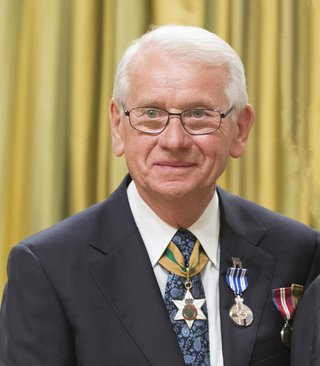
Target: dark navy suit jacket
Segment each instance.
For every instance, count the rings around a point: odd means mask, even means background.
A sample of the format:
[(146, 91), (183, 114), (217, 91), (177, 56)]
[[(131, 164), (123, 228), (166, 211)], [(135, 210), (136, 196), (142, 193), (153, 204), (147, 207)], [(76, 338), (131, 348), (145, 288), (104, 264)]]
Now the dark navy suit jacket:
[(298, 307), (293, 328), (292, 341), (292, 366), (320, 366), (320, 276), (318, 276), (314, 282), (308, 288)]
[[(98, 366), (129, 365), (178, 366), (184, 364), (149, 258), (129, 207), (125, 189), (131, 177), (127, 177), (110, 198), (60, 223), (25, 240), (12, 250), (8, 265), (8, 282), (3, 299), (0, 316), (0, 366)], [(272, 302), (272, 288), (289, 286), (293, 283), (308, 285), (320, 271), (320, 242), (319, 233), (303, 225), (271, 212), (245, 200), (218, 189), (221, 216), (220, 231), (221, 260), (219, 288), (223, 354), (225, 366), (282, 366), (289, 365), (290, 352), (280, 341), (280, 331), (284, 322)], [(253, 323), (248, 328), (238, 326), (229, 318), (229, 309), (234, 303), (234, 293), (227, 287), (225, 276), (232, 257), (239, 257), (248, 271), (249, 286), (244, 295), (245, 302), (254, 313)]]

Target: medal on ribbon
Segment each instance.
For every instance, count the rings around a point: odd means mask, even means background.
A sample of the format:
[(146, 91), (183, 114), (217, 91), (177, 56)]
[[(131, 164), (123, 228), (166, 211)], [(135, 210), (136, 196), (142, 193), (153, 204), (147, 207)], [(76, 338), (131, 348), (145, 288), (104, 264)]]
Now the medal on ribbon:
[(183, 300), (172, 300), (178, 310), (173, 320), (185, 320), (190, 330), (195, 320), (205, 320), (206, 316), (201, 309), (205, 302), (205, 299), (194, 299), (191, 292), (192, 285), (190, 278), (200, 272), (208, 261), (208, 257), (202, 248), (199, 241), (197, 240), (192, 251), (189, 262), (186, 264), (183, 256), (178, 247), (171, 241), (164, 253), (159, 262), (166, 269), (173, 273), (186, 278), (186, 282), (184, 284), (186, 291)]
[(248, 326), (252, 323), (253, 319), (253, 314), (251, 310), (248, 306), (244, 304), (244, 300), (242, 296), (243, 292), (247, 289), (248, 285), (248, 281), (247, 274), (248, 270), (246, 268), (242, 268), (242, 261), (238, 258), (232, 258), (233, 262), (233, 267), (228, 268), (226, 276), (226, 281), (230, 289), (234, 292), (235, 296), (235, 304), (230, 308), (229, 315), (234, 322), (239, 325), (244, 327)]
[[(201, 308), (205, 302), (205, 299), (194, 299), (191, 292), (192, 285), (189, 277), (187, 274), (187, 279), (185, 283), (186, 292), (183, 300), (172, 300), (178, 309), (178, 310), (173, 320), (185, 320), (190, 330), (192, 326), (194, 321), (195, 320), (205, 320), (206, 317)], [(189, 270), (187, 267), (187, 273)]]
[(290, 321), (293, 317), (295, 312), (296, 307), (301, 296), (303, 291), (303, 285), (293, 284), (292, 283), (291, 287), (285, 287), (277, 288), (272, 290), (272, 296), (273, 302), (276, 307), (284, 319), (285, 323), (280, 333), (283, 344), (290, 348), (291, 336), (291, 326)]

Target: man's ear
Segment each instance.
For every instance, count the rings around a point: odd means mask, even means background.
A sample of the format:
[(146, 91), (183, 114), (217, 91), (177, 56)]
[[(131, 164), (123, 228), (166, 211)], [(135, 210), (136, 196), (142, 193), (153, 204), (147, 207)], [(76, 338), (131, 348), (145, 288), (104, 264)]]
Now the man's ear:
[(251, 128), (252, 128), (255, 116), (255, 112), (250, 104), (247, 104), (243, 110), (240, 113), (236, 122), (237, 126), (237, 130), (230, 148), (230, 155), (234, 158), (238, 158), (244, 153), (246, 144), (250, 133)]
[(109, 108), (109, 114), (112, 136), (112, 146), (114, 154), (119, 157), (123, 155), (124, 153), (124, 134), (123, 125), (121, 122), (122, 116), (121, 109), (119, 106), (118, 102), (113, 99), (110, 101)]

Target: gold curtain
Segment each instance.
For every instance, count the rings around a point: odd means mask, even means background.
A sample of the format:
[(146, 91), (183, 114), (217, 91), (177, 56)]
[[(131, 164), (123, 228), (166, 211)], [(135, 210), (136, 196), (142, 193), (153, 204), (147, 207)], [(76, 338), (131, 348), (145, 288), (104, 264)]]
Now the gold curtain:
[(320, 225), (320, 125), (320, 0), (29, 0), (0, 0), (0, 289), (0, 293), (6, 280), (5, 269), (9, 249), (26, 236), (50, 225), (105, 198), (119, 183), (126, 171), (124, 159), (115, 159), (111, 149), (107, 113), (108, 101), (111, 95), (114, 69), (122, 53), (130, 41), (146, 31), (150, 26), (172, 23), (202, 26), (220, 35), (238, 51), (244, 62), (247, 73), (249, 98), (256, 111), (256, 122), (245, 156), (240, 160), (232, 161), (219, 183), (229, 190), (319, 229)]

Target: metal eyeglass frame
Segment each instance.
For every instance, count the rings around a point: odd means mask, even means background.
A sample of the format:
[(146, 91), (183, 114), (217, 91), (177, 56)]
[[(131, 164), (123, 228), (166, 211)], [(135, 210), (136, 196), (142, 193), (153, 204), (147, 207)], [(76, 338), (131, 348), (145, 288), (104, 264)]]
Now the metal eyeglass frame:
[(135, 107), (130, 109), (129, 111), (123, 106), (124, 115), (127, 116), (131, 127), (139, 132), (151, 135), (156, 135), (160, 134), (165, 130), (168, 125), (170, 121), (170, 117), (172, 116), (176, 116), (180, 118), (180, 120), (181, 124), (185, 131), (191, 135), (204, 135), (211, 134), (217, 131), (220, 127), (223, 119), (224, 119), (231, 113), (235, 106), (231, 106), (226, 112), (222, 112), (212, 109), (196, 109), (195, 107), (195, 110), (210, 110), (219, 113), (220, 117), (220, 122), (218, 127), (212, 131), (204, 133), (195, 133), (191, 132), (187, 129), (183, 123), (182, 115), (187, 112), (192, 110), (194, 109), (188, 110), (186, 110), (179, 113), (173, 113), (163, 109), (155, 108), (151, 108), (150, 106), (150, 109), (155, 109), (167, 113), (168, 117), (167, 116), (167, 121), (164, 125), (163, 129), (161, 131), (153, 132), (143, 131), (133, 126), (130, 117), (130, 113), (134, 110), (140, 108), (149, 108), (147, 107)]

